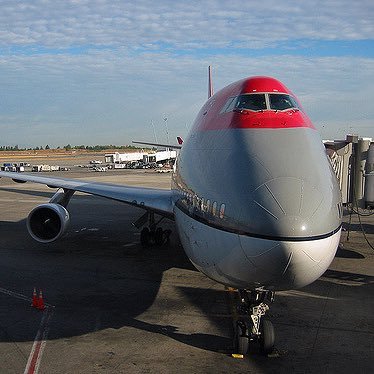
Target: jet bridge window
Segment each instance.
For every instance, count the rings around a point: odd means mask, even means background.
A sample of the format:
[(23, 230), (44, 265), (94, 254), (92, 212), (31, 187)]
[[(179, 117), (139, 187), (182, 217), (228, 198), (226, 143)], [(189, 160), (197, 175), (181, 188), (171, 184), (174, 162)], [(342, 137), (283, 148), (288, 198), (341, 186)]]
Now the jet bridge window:
[(270, 109), (275, 110), (300, 109), (295, 99), (292, 97), (286, 94), (269, 94)]
[(236, 97), (230, 97), (227, 101), (221, 112), (221, 113), (228, 112), (235, 110), (245, 110), (258, 111), (262, 111), (267, 109), (265, 97), (265, 94), (244, 94)]

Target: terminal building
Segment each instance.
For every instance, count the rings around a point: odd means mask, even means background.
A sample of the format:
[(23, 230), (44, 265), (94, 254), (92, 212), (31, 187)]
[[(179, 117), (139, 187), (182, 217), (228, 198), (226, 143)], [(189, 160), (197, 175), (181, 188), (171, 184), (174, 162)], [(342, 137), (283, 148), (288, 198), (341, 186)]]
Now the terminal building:
[(121, 153), (117, 152), (110, 154), (105, 154), (105, 162), (115, 164), (122, 164), (136, 161), (140, 162), (149, 163), (157, 162), (155, 163), (164, 163), (175, 160), (177, 155), (175, 150), (165, 149), (167, 150), (149, 153), (147, 152), (137, 152)]

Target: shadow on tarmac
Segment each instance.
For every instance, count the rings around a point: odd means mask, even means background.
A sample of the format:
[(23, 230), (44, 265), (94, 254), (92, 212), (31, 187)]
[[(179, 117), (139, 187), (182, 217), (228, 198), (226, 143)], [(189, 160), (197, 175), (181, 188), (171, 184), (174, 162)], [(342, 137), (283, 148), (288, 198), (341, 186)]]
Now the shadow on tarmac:
[(0, 192), (8, 192), (15, 193), (23, 195), (41, 197), (50, 198), (54, 195), (53, 194), (58, 190), (54, 188), (50, 190), (52, 191), (51, 192), (39, 191), (33, 190), (29, 190), (13, 188), (0, 187)]
[(344, 248), (340, 245), (336, 253), (335, 257), (340, 258), (346, 258), (359, 259), (363, 259), (366, 257), (361, 254), (361, 253), (351, 250), (346, 249)]
[[(198, 275), (192, 281), (196, 283), (200, 277), (200, 273), (191, 265), (174, 233), (169, 247), (160, 247), (142, 248), (139, 242), (139, 231), (130, 225), (143, 211), (126, 205), (98, 198), (94, 198), (87, 204), (88, 196), (75, 195), (68, 206), (72, 221), (66, 235), (59, 241), (48, 244), (39, 244), (29, 237), (24, 220), (16, 222), (0, 222), (1, 232), (7, 235), (0, 235), (0, 250), (3, 260), (0, 266), (0, 280), (3, 288), (20, 293), (31, 298), (33, 288), (42, 289), (45, 301), (54, 307), (53, 321), (48, 336), (48, 340), (68, 338), (107, 329), (119, 329), (125, 326), (168, 336), (173, 339), (203, 349), (214, 351), (231, 350), (231, 339), (212, 334), (185, 334), (178, 331), (179, 327), (163, 323), (161, 316), (159, 323), (149, 323), (136, 319), (150, 308), (156, 308), (157, 314), (174, 310), (176, 314), (184, 313), (186, 301), (203, 311), (221, 331), (226, 331), (232, 325), (226, 309), (223, 317), (216, 317), (216, 310), (212, 310), (218, 299), (218, 305), (225, 305), (225, 291), (206, 289), (178, 287), (179, 291), (185, 295), (185, 300), (170, 294), (171, 300), (158, 297), (160, 287), (165, 271), (176, 268)], [(4, 342), (14, 342), (33, 341), (40, 322), (40, 312), (30, 307), (30, 303), (0, 294), (0, 340)], [(48, 198), (51, 194), (33, 191), (28, 194)], [(173, 222), (165, 221), (163, 226), (175, 231)], [(22, 191), (23, 196), (29, 192)]]
[[(87, 196), (74, 196), (69, 207), (72, 217), (72, 224), (66, 236), (56, 243), (43, 245), (32, 240), (27, 234), (24, 220), (16, 222), (1, 222), (0, 251), (2, 258), (0, 266), (0, 280), (2, 287), (31, 297), (33, 287), (43, 289), (46, 301), (55, 307), (48, 339), (64, 339), (109, 329), (120, 329), (125, 326), (166, 336), (185, 344), (209, 351), (231, 353), (232, 349), (232, 340), (228, 333), (232, 332), (225, 291), (201, 287), (202, 276), (198, 276), (175, 237), (169, 247), (143, 249), (139, 244), (138, 232), (130, 223), (140, 215), (142, 210), (106, 200), (95, 198), (87, 204)], [(277, 296), (269, 314), (277, 331), (276, 347), (282, 354), (274, 361), (255, 354), (250, 358), (265, 372), (284, 372), (300, 367), (305, 368), (305, 360), (309, 361), (309, 369), (324, 370), (325, 363), (335, 359), (342, 369), (354, 354), (361, 359), (361, 365), (369, 365), (370, 361), (367, 356), (355, 352), (363, 349), (362, 334), (370, 330), (370, 313), (362, 307), (357, 309), (357, 300), (363, 300), (373, 293), (374, 277), (357, 273), (328, 270), (320, 280), (297, 292)], [(29, 303), (0, 293), (0, 342), (33, 342), (40, 323), (40, 312), (30, 307)], [(168, 318), (168, 314), (179, 314), (188, 321), (188, 312), (184, 312), (187, 300), (189, 308), (197, 308), (215, 326), (220, 334), (182, 333), (179, 326)], [(187, 284), (194, 283), (195, 287), (175, 286), (174, 277), (170, 281), (170, 287), (176, 287), (180, 293), (160, 294), (160, 286), (166, 272), (174, 267), (179, 277), (189, 276)], [(361, 258), (357, 252), (340, 249), (338, 255), (345, 258)], [(151, 308), (155, 322), (144, 322), (141, 315)], [(174, 228), (173, 222), (167, 222), (168, 227)]]

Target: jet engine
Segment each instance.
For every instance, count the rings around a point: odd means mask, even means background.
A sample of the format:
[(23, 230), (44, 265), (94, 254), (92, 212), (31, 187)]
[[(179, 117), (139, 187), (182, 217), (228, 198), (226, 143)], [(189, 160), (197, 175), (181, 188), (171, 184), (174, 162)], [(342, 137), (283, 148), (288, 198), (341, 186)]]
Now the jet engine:
[(32, 238), (41, 243), (49, 243), (54, 241), (61, 237), (65, 232), (68, 226), (70, 219), (68, 211), (61, 205), (53, 203), (46, 203), (38, 206), (31, 211), (27, 219), (27, 228)]

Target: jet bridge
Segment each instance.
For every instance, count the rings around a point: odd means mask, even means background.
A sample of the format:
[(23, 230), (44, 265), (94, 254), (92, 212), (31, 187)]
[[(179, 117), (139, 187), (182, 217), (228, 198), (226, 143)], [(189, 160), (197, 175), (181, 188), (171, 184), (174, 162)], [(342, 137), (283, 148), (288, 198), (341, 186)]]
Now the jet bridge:
[(356, 135), (347, 135), (345, 140), (323, 141), (332, 166), (337, 176), (342, 194), (342, 200), (343, 204), (356, 202), (358, 206), (363, 208), (373, 204), (374, 196), (374, 144), (370, 138), (360, 138)]

